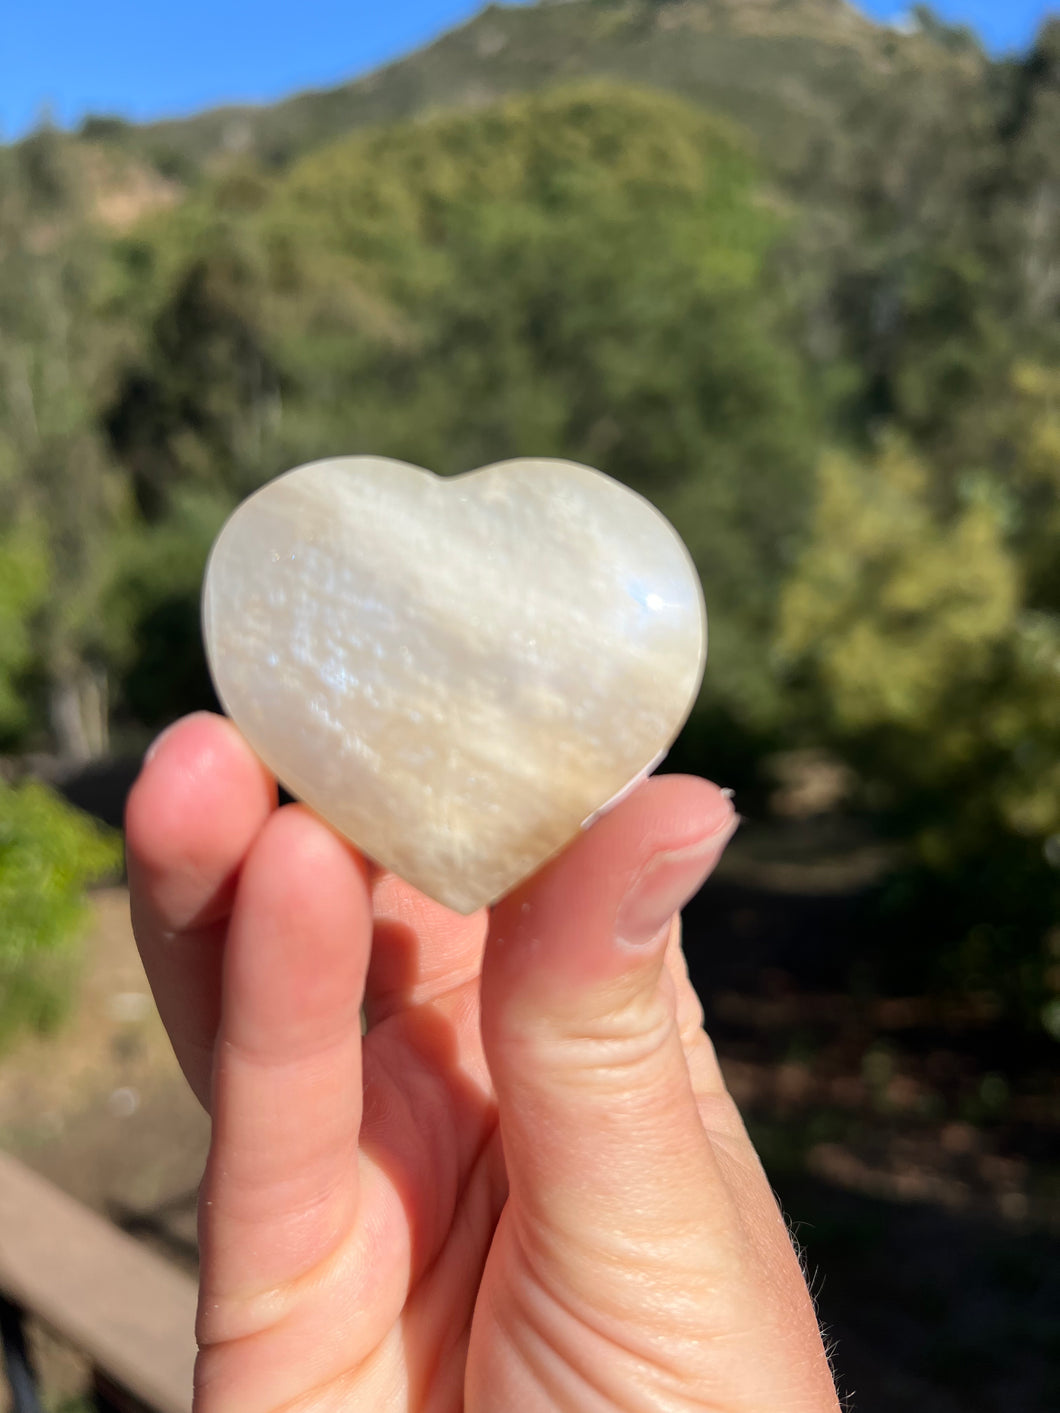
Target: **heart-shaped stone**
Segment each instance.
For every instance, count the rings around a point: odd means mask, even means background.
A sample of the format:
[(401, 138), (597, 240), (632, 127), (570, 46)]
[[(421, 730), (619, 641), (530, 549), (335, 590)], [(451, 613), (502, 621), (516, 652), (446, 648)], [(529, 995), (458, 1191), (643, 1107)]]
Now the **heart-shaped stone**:
[(494, 901), (563, 847), (586, 821), (659, 761), (679, 731), (698, 692), (705, 653), (706, 621), (699, 581), (688, 553), (668, 521), (640, 496), (596, 470), (558, 460), (517, 460), (448, 479), (391, 459), (354, 457), (315, 462), (280, 476), (244, 501), (222, 528), (209, 559), (203, 597), (204, 636), (219, 698), (256, 752), (286, 787), (374, 860), (441, 902), (465, 914)]

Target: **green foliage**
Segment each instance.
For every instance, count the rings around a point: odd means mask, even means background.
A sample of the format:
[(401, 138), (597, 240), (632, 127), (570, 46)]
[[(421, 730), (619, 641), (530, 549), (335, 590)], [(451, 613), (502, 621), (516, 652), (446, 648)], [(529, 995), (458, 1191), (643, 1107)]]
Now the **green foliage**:
[[(919, 840), (925, 860), (945, 868), (964, 853), (996, 843), (998, 828), (1041, 847), (1060, 830), (1060, 698), (1060, 615), (1028, 605), (1004, 502), (984, 481), (971, 482), (965, 504), (948, 518), (931, 509), (927, 471), (903, 445), (893, 444), (870, 466), (832, 455), (822, 463), (813, 536), (784, 592), (777, 651), (809, 692), (814, 720), (857, 755), (864, 778), (877, 780), (877, 797), (888, 796), (908, 809), (911, 796), (922, 813)], [(925, 808), (924, 794), (939, 794), (941, 817)]]
[(122, 142), (132, 135), (133, 127), (129, 121), (119, 116), (102, 114), (88, 114), (83, 119), (78, 129), (79, 136), (91, 141), (105, 141)]
[(261, 440), (247, 431), (258, 409), (275, 394), (276, 376), (258, 330), (254, 304), (259, 292), (251, 273), (237, 255), (220, 249), (193, 260), (155, 321), (145, 361), (128, 369), (104, 421), (112, 446), (128, 470), (140, 510), (148, 520), (157, 520), (167, 507), (167, 492), (182, 480), (246, 491), (246, 466), (260, 466)]
[(595, 84), (355, 137), (307, 159), (273, 187), (233, 202), (230, 178), (171, 231), (187, 262), (167, 251), (158, 262), (172, 270), (141, 361), (124, 376), (107, 419), (114, 447), (129, 468), (143, 510), (157, 517), (180, 486), (217, 487), (237, 498), (275, 470), (342, 449), (398, 456), (448, 474), (529, 452), (586, 460), (649, 495), (682, 524), (721, 622), (711, 691), (737, 713), (771, 719), (777, 712), (763, 654), (781, 576), (794, 551), (808, 495), (814, 414), (765, 258), (784, 225), (762, 198), (762, 175), (741, 138), (727, 126), (672, 98)]
[[(947, 525), (930, 509), (928, 472), (904, 447), (894, 443), (869, 467), (837, 454), (825, 458), (820, 469), (818, 504), (812, 539), (785, 591), (778, 644), (784, 658), (811, 665), (837, 730), (847, 733), (914, 730), (937, 738), (954, 727), (954, 706), (989, 672), (998, 649), (1013, 632), (1018, 601), (1017, 568), (1006, 551), (998, 511), (985, 496), (974, 499)], [(940, 741), (927, 759), (935, 766), (946, 749)]]
[(105, 832), (38, 783), (32, 782), (16, 787), (0, 783), (0, 915), (5, 920), (0, 941), (0, 1042), (7, 1041), (19, 1027), (49, 1028), (61, 1017), (76, 967), (76, 933), (84, 915), (83, 892), (87, 885), (114, 874), (120, 865), (120, 845), (115, 835)]
[(215, 700), (203, 657), (199, 625), (199, 608), (202, 579), (210, 547), (233, 503), (201, 490), (179, 490), (167, 517), (155, 526), (131, 528), (113, 545), (111, 578), (104, 593), (102, 623), (106, 637), (101, 650), (111, 667), (124, 707), (137, 721), (156, 727), (184, 711), (214, 708)]
[(41, 532), (35, 526), (23, 526), (0, 535), (0, 740), (17, 738), (26, 727), (27, 705), (22, 679), (33, 662), (32, 622), (44, 602), (49, 582), (47, 557)]
[(784, 592), (777, 649), (801, 697), (810, 739), (833, 741), (857, 768), (865, 801), (910, 847), (910, 867), (891, 897), (920, 921), (901, 924), (905, 940), (932, 947), (927, 970), (956, 989), (985, 989), (1031, 1020), (1050, 1016), (1056, 971), (1049, 961), (1051, 926), (1060, 911), (1060, 636), (1060, 614), (1031, 606), (1015, 549), (1019, 525), (1006, 498), (982, 478), (969, 480), (963, 505), (947, 516), (932, 507), (929, 471), (905, 446), (894, 441), (869, 465), (835, 454), (822, 461), (813, 536)]
[[(127, 502), (121, 479), (105, 453), (95, 420), (99, 378), (110, 353), (108, 335), (95, 315), (94, 295), (104, 243), (85, 223), (84, 184), (67, 140), (47, 128), (16, 149), (0, 149), (0, 320), (4, 333), (0, 356), (0, 545), (7, 564), (5, 598), (17, 597), (22, 628), (0, 652), (0, 680), (10, 672), (4, 660), (12, 651), (19, 655), (18, 671), (36, 690), (22, 698), (18, 712), (5, 708), (2, 729), (11, 734), (48, 715), (62, 723), (60, 744), (66, 755), (83, 756), (106, 743), (98, 709), (90, 730), (77, 703), (87, 678), (109, 535)], [(49, 580), (46, 597), (35, 588), (43, 566)]]
[(952, 25), (943, 20), (930, 5), (919, 3), (913, 5), (910, 12), (911, 16), (921, 31), (939, 45), (945, 48), (958, 51), (967, 49), (977, 53), (980, 47), (974, 31), (966, 25)]
[[(682, 765), (749, 781), (765, 748), (797, 741), (842, 758), (876, 827), (902, 840), (909, 863), (888, 889), (902, 937), (929, 939), (937, 982), (993, 992), (1026, 1017), (1057, 1016), (1054, 918), (1060, 914), (1060, 338), (1060, 27), (1047, 22), (1029, 54), (999, 63), (924, 8), (912, 34), (874, 25), (838, 0), (577, 0), (490, 8), (434, 45), (361, 82), (260, 110), (231, 109), (148, 129), (94, 120), (77, 139), (46, 128), (0, 156), (0, 732), (4, 746), (54, 738), (67, 757), (105, 748), (105, 698), (122, 724), (154, 724), (211, 699), (198, 636), (198, 588), (210, 539), (235, 501), (274, 474), (321, 454), (387, 453), (449, 474), (517, 454), (557, 455), (594, 463), (644, 493), (673, 519), (695, 555), (711, 613), (711, 660), (703, 696), (683, 743)], [(104, 164), (152, 163), (186, 187), (184, 200), (119, 236), (100, 230), (92, 182)]]

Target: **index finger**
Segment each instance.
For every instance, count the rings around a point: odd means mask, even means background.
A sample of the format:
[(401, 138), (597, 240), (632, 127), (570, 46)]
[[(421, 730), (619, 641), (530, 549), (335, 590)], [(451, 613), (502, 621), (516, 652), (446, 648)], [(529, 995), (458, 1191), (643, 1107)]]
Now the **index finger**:
[(141, 957), (159, 1010), (184, 1073), (203, 1106), (208, 1104), (213, 1047), (218, 1025), (223, 941), (242, 863), (277, 803), (277, 785), (234, 726), (223, 717), (203, 712), (183, 719), (162, 736), (147, 757), (126, 806), (126, 845), (133, 925)]

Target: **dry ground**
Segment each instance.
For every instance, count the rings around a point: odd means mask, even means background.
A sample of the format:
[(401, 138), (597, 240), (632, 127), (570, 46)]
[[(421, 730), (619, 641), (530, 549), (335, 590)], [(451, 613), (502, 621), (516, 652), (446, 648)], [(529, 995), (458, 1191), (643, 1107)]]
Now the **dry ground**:
[[(208, 1139), (208, 1121), (185, 1085), (152, 1002), (132, 937), (125, 889), (115, 888), (95, 893), (76, 1003), (67, 1023), (53, 1036), (26, 1036), (0, 1060), (0, 1145), (93, 1209), (104, 1213), (193, 1271), (195, 1264), (195, 1201)], [(85, 1371), (76, 1357), (39, 1331), (34, 1332), (48, 1404), (54, 1407), (83, 1388)], [(0, 1379), (0, 1411), (7, 1413), (3, 1383)]]

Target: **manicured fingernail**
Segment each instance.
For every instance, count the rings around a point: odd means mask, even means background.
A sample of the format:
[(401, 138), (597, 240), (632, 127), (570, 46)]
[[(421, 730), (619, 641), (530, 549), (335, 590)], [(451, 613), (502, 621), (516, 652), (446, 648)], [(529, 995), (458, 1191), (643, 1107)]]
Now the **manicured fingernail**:
[(652, 942), (668, 924), (673, 914), (683, 907), (698, 890), (737, 826), (738, 819), (733, 814), (717, 833), (684, 848), (656, 855), (638, 876), (620, 906), (615, 925), (616, 937), (627, 946), (642, 947)]

